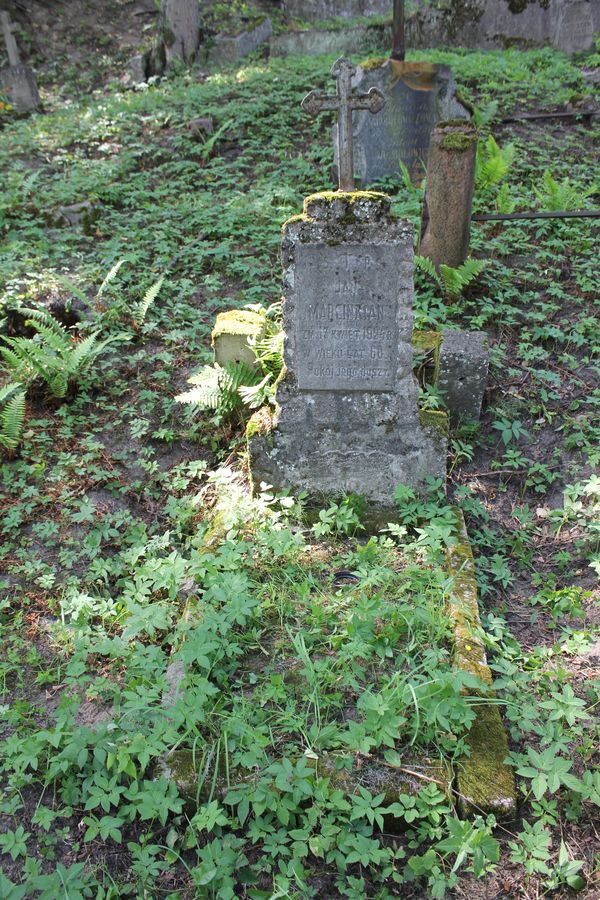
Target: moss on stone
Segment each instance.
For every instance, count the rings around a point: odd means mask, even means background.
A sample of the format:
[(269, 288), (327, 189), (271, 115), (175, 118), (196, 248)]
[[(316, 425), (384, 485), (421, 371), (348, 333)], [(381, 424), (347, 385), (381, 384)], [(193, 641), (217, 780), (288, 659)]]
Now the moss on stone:
[(387, 194), (380, 192), (379, 191), (324, 191), (307, 196), (304, 201), (304, 215), (308, 217), (308, 208), (311, 203), (316, 202), (320, 202), (332, 204), (336, 201), (342, 201), (350, 206), (354, 205), (358, 202), (364, 201), (389, 203), (389, 198)]
[(453, 664), (459, 669), (477, 676), (482, 683), (482, 689), (470, 693), (481, 698), (481, 703), (477, 705), (476, 717), (466, 739), (471, 755), (458, 762), (457, 778), (462, 814), (492, 813), (503, 819), (514, 817), (516, 809), (516, 791), (513, 771), (505, 762), (508, 752), (508, 742), (498, 707), (494, 705), (495, 693), (491, 690), (492, 676), (487, 661), (482, 637), (474, 559), (462, 512), (454, 507), (456, 525), (454, 542), (447, 553), (447, 569), (453, 580), (453, 589), (448, 600), (447, 611), (454, 630)]
[(258, 436), (266, 436), (273, 430), (273, 411), (270, 407), (265, 405), (252, 415), (246, 426), (246, 439), (249, 440), (253, 437)]
[(444, 411), (421, 409), (419, 413), (420, 424), (422, 428), (429, 428), (441, 432), (447, 437), (449, 433), (449, 426), (448, 415)]
[(473, 133), (457, 132), (450, 132), (443, 137), (440, 143), (440, 148), (446, 151), (455, 152), (465, 152), (470, 149), (473, 144), (477, 141), (477, 135)]
[(384, 66), (386, 62), (390, 59), (386, 57), (371, 57), (359, 63), (359, 67), (365, 71), (367, 71)]
[(427, 331), (423, 330), (414, 330), (412, 336), (412, 342), (413, 350), (417, 353), (421, 353), (434, 352), (434, 354), (438, 351), (441, 343), (441, 333), (431, 330)]
[(456, 91), (455, 94), (456, 100), (473, 116), (475, 112), (475, 108), (474, 104), (469, 101), (460, 91)]
[(298, 222), (303, 222), (307, 221), (307, 215), (303, 213), (292, 216), (286, 220), (282, 226), (282, 230), (285, 230), (288, 226)]
[(505, 762), (509, 751), (507, 738), (498, 707), (491, 704), (478, 706), (476, 718), (466, 738), (471, 755), (460, 760), (457, 764), (457, 782), (461, 812), (463, 816), (492, 813), (499, 819), (506, 821), (514, 818), (516, 813), (516, 789), (513, 769)]
[(215, 321), (215, 325), (212, 332), (212, 339), (213, 343), (220, 337), (226, 335), (234, 335), (251, 336), (260, 333), (264, 328), (264, 317), (259, 313), (249, 310), (239, 310), (233, 309), (218, 314)]

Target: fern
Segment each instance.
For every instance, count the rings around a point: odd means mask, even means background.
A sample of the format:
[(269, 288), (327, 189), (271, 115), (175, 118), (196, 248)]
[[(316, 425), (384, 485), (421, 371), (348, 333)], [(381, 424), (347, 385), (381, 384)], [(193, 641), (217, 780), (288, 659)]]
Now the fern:
[(468, 259), (457, 268), (441, 264), (438, 271), (433, 263), (429, 258), (416, 255), (415, 260), (416, 267), (434, 279), (447, 299), (455, 300), (469, 284), (476, 279), (489, 264), (487, 260)]
[(560, 182), (553, 177), (550, 171), (546, 170), (542, 176), (543, 190), (534, 189), (541, 208), (548, 211), (573, 210), (582, 208), (587, 197), (597, 189), (593, 188), (586, 191), (581, 191), (566, 177)]
[(486, 141), (478, 143), (476, 166), (476, 181), (478, 189), (485, 190), (501, 181), (507, 174), (514, 159), (516, 150), (514, 144), (508, 144), (501, 148), (491, 134)]
[(37, 331), (33, 338), (19, 337), (2, 337), (4, 346), (0, 346), (0, 352), (4, 365), (14, 378), (28, 387), (38, 379), (47, 384), (52, 395), (59, 399), (64, 398), (73, 382), (89, 370), (96, 359), (108, 345), (124, 337), (119, 335), (100, 341), (98, 340), (99, 332), (94, 332), (79, 342), (75, 341), (73, 335), (62, 325), (45, 311), (35, 310), (24, 310), (30, 317), (25, 323)]
[(243, 404), (241, 389), (256, 385), (261, 379), (261, 374), (258, 369), (250, 366), (243, 362), (227, 363), (224, 367), (217, 364), (203, 367), (200, 372), (188, 379), (188, 383), (194, 385), (193, 389), (175, 397), (178, 402), (190, 404), (199, 409), (210, 409), (222, 416), (226, 417), (240, 410)]
[(26, 391), (20, 383), (12, 382), (0, 388), (0, 444), (6, 451), (14, 451), (18, 446), (21, 439), (25, 414), (25, 405)]
[(141, 302), (136, 307), (133, 315), (134, 321), (138, 326), (142, 325), (145, 319), (148, 310), (155, 300), (159, 293), (166, 276), (163, 275), (147, 290)]
[(102, 296), (104, 291), (110, 282), (115, 278), (121, 267), (125, 263), (125, 259), (121, 259), (112, 267), (104, 279), (98, 290), (96, 296), (98, 300)]

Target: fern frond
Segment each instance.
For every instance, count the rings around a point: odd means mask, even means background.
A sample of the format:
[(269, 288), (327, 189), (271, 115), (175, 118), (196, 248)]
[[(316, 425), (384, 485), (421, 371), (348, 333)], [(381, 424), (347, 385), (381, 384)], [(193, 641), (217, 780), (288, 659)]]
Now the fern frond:
[(11, 383), (0, 390), (0, 444), (7, 450), (14, 450), (21, 441), (26, 404), (26, 394), (21, 384)]
[(440, 277), (432, 261), (427, 257), (420, 255), (415, 255), (414, 259), (415, 267), (419, 269), (434, 279), (440, 287), (443, 287)]
[(112, 267), (104, 279), (99, 288), (96, 295), (97, 299), (101, 297), (109, 283), (115, 278), (121, 267), (125, 263), (125, 259), (121, 259)]
[(85, 293), (72, 282), (64, 276), (59, 274), (55, 274), (54, 277), (57, 281), (65, 287), (83, 303), (87, 306), (89, 305), (89, 300)]
[(220, 387), (219, 383), (220, 367), (215, 364), (215, 366), (206, 366), (198, 373), (188, 379), (188, 383), (194, 385), (193, 389), (184, 393), (180, 394), (175, 397), (176, 401), (182, 403), (194, 404), (201, 408), (216, 409), (219, 401)]
[(67, 369), (70, 375), (75, 375), (82, 370), (94, 360), (97, 353), (97, 341), (99, 332), (97, 331), (89, 335), (80, 342), (76, 343), (66, 359)]
[(68, 338), (68, 331), (58, 320), (45, 310), (29, 308), (21, 310), (27, 316), (26, 325), (31, 325), (38, 330), (41, 326), (48, 330), (52, 331), (56, 335), (64, 338)]
[(147, 290), (142, 300), (137, 306), (133, 316), (135, 322), (139, 327), (143, 324), (146, 314), (158, 295), (166, 277), (163, 275)]

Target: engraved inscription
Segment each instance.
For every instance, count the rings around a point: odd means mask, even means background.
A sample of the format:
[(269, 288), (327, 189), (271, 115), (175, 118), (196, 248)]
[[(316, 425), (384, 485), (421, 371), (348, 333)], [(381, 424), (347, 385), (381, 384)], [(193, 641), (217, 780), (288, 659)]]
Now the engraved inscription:
[(397, 166), (399, 158), (406, 165), (413, 179), (423, 175), (429, 147), (431, 133), (435, 123), (435, 96), (433, 90), (415, 91), (402, 82), (398, 82), (390, 93), (386, 105), (380, 114), (371, 121), (363, 124), (364, 138), (368, 146), (369, 168), (370, 175), (394, 170)]
[(300, 388), (313, 390), (380, 391), (393, 390), (398, 362), (398, 339), (397, 310), (401, 276), (400, 252), (387, 245), (373, 245), (366, 251), (363, 245), (343, 245), (336, 247), (309, 244), (298, 246), (296, 278), (296, 344), (295, 367)]

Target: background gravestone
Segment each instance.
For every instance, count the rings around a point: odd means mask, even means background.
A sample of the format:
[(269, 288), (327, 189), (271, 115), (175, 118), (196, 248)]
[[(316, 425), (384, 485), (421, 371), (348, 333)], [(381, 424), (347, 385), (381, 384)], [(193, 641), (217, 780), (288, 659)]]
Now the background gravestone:
[(446, 415), (438, 413), (419, 414), (418, 388), (412, 369), (413, 226), (389, 215), (389, 198), (382, 194), (337, 192), (313, 195), (305, 200), (304, 214), (285, 224), (282, 243), (284, 299), (283, 312), (285, 374), (277, 389), (278, 419), (271, 424), (264, 409), (251, 419), (248, 432), (251, 470), (254, 484), (264, 481), (278, 489), (306, 490), (314, 496), (355, 492), (369, 499), (371, 513), (393, 510), (394, 488), (400, 483), (419, 489), (430, 475), (446, 479)]
[[(363, 187), (383, 178), (400, 174), (400, 161), (406, 165), (413, 181), (418, 184), (424, 175), (432, 130), (439, 121), (461, 118), (469, 119), (469, 110), (457, 99), (455, 85), (449, 66), (428, 63), (408, 62), (388, 59), (371, 66), (358, 67), (354, 83), (358, 90), (365, 91), (373, 87), (382, 91), (386, 100), (383, 110), (375, 118), (358, 112), (354, 120), (354, 170)], [(335, 125), (333, 144), (337, 145)]]
[(193, 60), (199, 46), (200, 30), (200, 9), (198, 0), (162, 0), (161, 7), (161, 21), (167, 65), (179, 58), (188, 63)]
[(5, 11), (0, 11), (0, 24), (7, 52), (9, 64), (0, 71), (0, 87), (6, 94), (10, 103), (18, 113), (26, 113), (40, 109), (41, 103), (35, 78), (30, 68), (22, 64), (14, 34), (16, 26), (11, 23), (9, 14)]
[(431, 260), (438, 269), (441, 264), (457, 268), (467, 259), (469, 248), (471, 219), (476, 165), (477, 131), (469, 122), (462, 123), (442, 123), (433, 130), (427, 166), (427, 175), (422, 217), (419, 253)]

